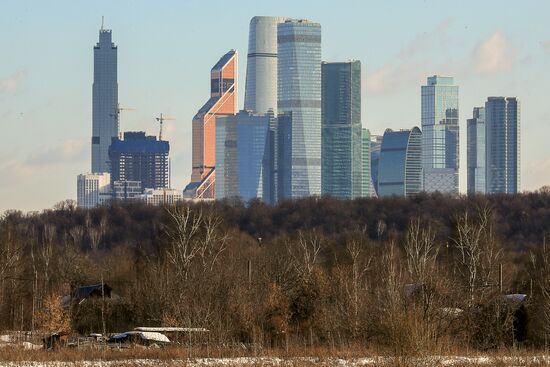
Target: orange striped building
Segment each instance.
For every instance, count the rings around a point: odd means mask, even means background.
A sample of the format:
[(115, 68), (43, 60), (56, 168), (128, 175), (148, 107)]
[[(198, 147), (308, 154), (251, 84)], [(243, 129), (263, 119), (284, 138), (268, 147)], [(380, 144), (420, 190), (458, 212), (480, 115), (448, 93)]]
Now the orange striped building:
[(236, 115), (237, 109), (237, 52), (233, 49), (220, 58), (211, 70), (211, 93), (209, 99), (193, 118), (192, 127), (192, 170), (191, 183), (186, 186), (184, 193), (186, 197), (201, 199), (215, 199), (215, 160), (216, 154), (215, 150), (216, 142), (216, 116)]

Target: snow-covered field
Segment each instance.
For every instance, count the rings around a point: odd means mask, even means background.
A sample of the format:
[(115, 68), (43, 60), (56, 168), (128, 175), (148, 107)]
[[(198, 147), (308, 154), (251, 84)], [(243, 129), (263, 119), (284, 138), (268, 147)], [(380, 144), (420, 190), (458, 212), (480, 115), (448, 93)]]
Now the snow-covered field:
[[(388, 357), (374, 357), (350, 359), (328, 358), (313, 358), (309, 357), (299, 358), (253, 357), (241, 357), (237, 358), (203, 358), (172, 360), (138, 359), (130, 360), (100, 361), (90, 361), (64, 362), (59, 361), (51, 362), (35, 362), (31, 361), (9, 362), (0, 362), (0, 366), (13, 367), (72, 367), (81, 366), (85, 367), (100, 366), (128, 366), (143, 367), (154, 366), (167, 367), (178, 366), (201, 367), (230, 366), (314, 366), (330, 366), (349, 367), (372, 366), (392, 366), (398, 364), (398, 360)], [(399, 361), (401, 366), (520, 366), (539, 366), (550, 365), (550, 356), (512, 357), (489, 357), (434, 356), (422, 358), (411, 358)]]

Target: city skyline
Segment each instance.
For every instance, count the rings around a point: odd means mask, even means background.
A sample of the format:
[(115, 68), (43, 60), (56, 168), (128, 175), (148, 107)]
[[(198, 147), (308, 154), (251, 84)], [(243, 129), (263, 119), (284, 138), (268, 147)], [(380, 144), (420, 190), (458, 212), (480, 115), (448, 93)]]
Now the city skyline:
[[(367, 74), (363, 81), (363, 125), (378, 135), (385, 127), (402, 128), (419, 123), (418, 90), (426, 76), (435, 74), (452, 75), (461, 89), (461, 170), (461, 192), (465, 192), (465, 122), (471, 110), (492, 95), (517, 95), (525, 105), (522, 114), (522, 138), (534, 142), (522, 150), (522, 189), (533, 190), (549, 182), (547, 164), (550, 160), (540, 137), (547, 136), (549, 115), (543, 102), (544, 93), (537, 84), (533, 75), (526, 74), (522, 68), (541, 70), (540, 65), (548, 62), (550, 55), (547, 51), (550, 34), (536, 20), (531, 26), (539, 29), (540, 38), (521, 47), (521, 31), (503, 22), (509, 14), (503, 11), (501, 23), (488, 25), (471, 40), (463, 28), (474, 28), (471, 22), (464, 26), (464, 16), (460, 14), (415, 27), (414, 37), (407, 32), (391, 34), (386, 40), (392, 47), (385, 49), (364, 30), (366, 38), (360, 46), (349, 44), (344, 48), (336, 42), (347, 34), (353, 35), (349, 28), (339, 32), (334, 28), (334, 20), (328, 14), (296, 4), (291, 6), (287, 3), (282, 9), (250, 9), (251, 14), (235, 16), (236, 29), (215, 42), (214, 52), (235, 48), (246, 53), (247, 26), (252, 16), (265, 13), (272, 15), (292, 15), (296, 13), (319, 22), (323, 27), (324, 61), (357, 58), (366, 63)], [(3, 49), (13, 47), (6, 60), (2, 60), (0, 114), (11, 138), (0, 150), (0, 211), (10, 208), (27, 210), (46, 208), (63, 199), (75, 199), (74, 177), (89, 167), (89, 134), (91, 122), (90, 49), (96, 37), (100, 16), (96, 14), (85, 17), (84, 27), (81, 18), (71, 35), (63, 35), (52, 44), (62, 49), (67, 61), (58, 64), (46, 62), (31, 62), (37, 51), (51, 42), (46, 35), (43, 47), (30, 42), (27, 49), (3, 40)], [(203, 94), (205, 82), (201, 76), (188, 82), (182, 69), (196, 67), (196, 75), (204, 75), (212, 62), (210, 50), (204, 50), (196, 64), (180, 64), (178, 69), (174, 68), (175, 61), (168, 57), (155, 57), (168, 71), (155, 81), (157, 88), (150, 88), (135, 71), (141, 57), (147, 59), (148, 48), (155, 46), (150, 38), (134, 35), (138, 22), (128, 28), (128, 21), (111, 17), (107, 11), (106, 28), (112, 29), (119, 51), (119, 94), (125, 98), (120, 101), (138, 107), (138, 113), (124, 118), (122, 130), (144, 130), (150, 133), (156, 128), (152, 118), (158, 111), (165, 110), (178, 117), (178, 122), (167, 125), (167, 139), (178, 146), (173, 164), (174, 187), (183, 188), (190, 174), (190, 120)], [(405, 68), (401, 79), (393, 80), (393, 73), (405, 64), (399, 64), (409, 51), (416, 58), (419, 50), (445, 44), (439, 36), (468, 44), (461, 49), (472, 56), (473, 64), (444, 66), (436, 65), (419, 66), (412, 72)], [(40, 193), (22, 196), (18, 189), (43, 178), (45, 187)], [(7, 19), (12, 32), (22, 32), (31, 38), (32, 32)], [(211, 44), (215, 39), (211, 33), (193, 34), (200, 41)], [(150, 26), (152, 35), (169, 34), (170, 27), (162, 24), (161, 31)], [(388, 101), (402, 104), (399, 113), (387, 110)], [(49, 74), (44, 67), (58, 78), (58, 84), (48, 84)], [(374, 57), (379, 52), (390, 59), (362, 56), (365, 49)], [(15, 19), (23, 24), (36, 15), (26, 15)], [(51, 85), (47, 93), (43, 93), (42, 84)], [(76, 71), (80, 71), (76, 83), (71, 83)], [(192, 94), (192, 98), (181, 98), (181, 93)], [(343, 21), (342, 12), (332, 17)], [(173, 79), (165, 76), (170, 72), (177, 73)], [(375, 8), (382, 12), (388, 10), (382, 5)], [(8, 7), (8, 14), (19, 7)], [(540, 171), (529, 168), (536, 163)], [(22, 59), (20, 55), (27, 55), (30, 61)], [(76, 60), (84, 60), (83, 67)], [(111, 12), (118, 13), (116, 5)], [(53, 61), (57, 55), (48, 55)], [(243, 106), (240, 97), (238, 107)], [(158, 93), (160, 97), (150, 98)]]

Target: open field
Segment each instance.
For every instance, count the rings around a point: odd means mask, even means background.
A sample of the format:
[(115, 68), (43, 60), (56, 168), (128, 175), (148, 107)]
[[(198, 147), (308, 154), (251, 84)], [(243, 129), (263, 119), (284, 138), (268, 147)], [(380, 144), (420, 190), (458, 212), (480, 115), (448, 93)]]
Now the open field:
[(27, 350), (12, 348), (3, 348), (0, 352), (0, 366), (13, 367), (61, 367), (84, 366), (163, 366), (167, 367), (174, 366), (206, 367), (225, 366), (337, 366), (345, 367), (374, 366), (452, 366), (456, 367), (467, 366), (545, 366), (550, 365), (550, 355), (537, 352), (519, 351), (521, 352), (502, 351), (483, 354), (460, 354), (417, 356), (405, 356), (397, 357), (379, 354), (373, 352), (317, 350), (315, 356), (308, 353), (300, 354), (298, 350), (290, 351), (272, 351), (259, 356), (254, 356), (249, 352), (241, 352), (238, 356), (236, 352), (222, 351), (224, 356), (214, 357), (199, 356), (199, 351), (193, 351), (197, 356), (189, 357), (190, 350), (183, 348), (144, 349), (139, 348), (133, 349), (78, 350), (64, 349), (53, 352), (40, 350)]

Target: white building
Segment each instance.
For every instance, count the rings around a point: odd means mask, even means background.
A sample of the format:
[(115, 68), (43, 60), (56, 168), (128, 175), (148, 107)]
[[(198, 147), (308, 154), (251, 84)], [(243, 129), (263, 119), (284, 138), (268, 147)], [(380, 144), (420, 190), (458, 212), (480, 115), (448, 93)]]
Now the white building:
[(105, 172), (106, 173), (90, 173), (77, 175), (77, 206), (84, 208), (92, 208), (103, 203), (111, 198), (110, 178), (110, 174)]
[(276, 116), (277, 110), (277, 25), (285, 21), (285, 17), (255, 16), (250, 20), (250, 26), (246, 78), (246, 83), (244, 103), (244, 109), (261, 115), (266, 113), (271, 109)]
[(144, 201), (148, 204), (155, 205), (169, 205), (174, 204), (179, 201), (183, 200), (183, 195), (182, 191), (166, 188), (162, 188), (160, 189), (145, 189), (143, 194), (138, 196), (137, 199)]

